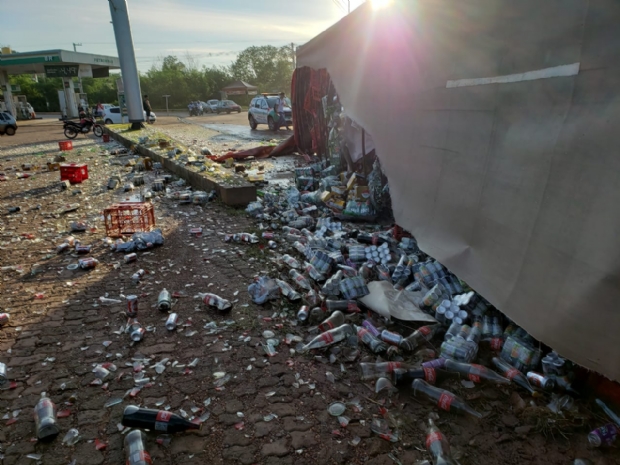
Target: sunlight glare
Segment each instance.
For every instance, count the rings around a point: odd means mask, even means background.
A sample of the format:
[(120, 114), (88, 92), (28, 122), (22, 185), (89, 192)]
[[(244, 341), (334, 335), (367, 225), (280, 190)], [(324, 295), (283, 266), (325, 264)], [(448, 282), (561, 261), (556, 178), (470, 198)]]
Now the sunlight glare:
[(372, 6), (375, 10), (383, 8), (387, 6), (392, 3), (392, 0), (371, 0)]

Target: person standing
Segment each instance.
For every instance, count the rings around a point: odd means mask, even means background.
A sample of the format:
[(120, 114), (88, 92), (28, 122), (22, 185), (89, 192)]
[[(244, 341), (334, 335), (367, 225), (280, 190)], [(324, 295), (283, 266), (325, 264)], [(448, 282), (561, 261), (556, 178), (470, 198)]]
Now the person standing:
[(148, 100), (148, 95), (144, 94), (143, 104), (143, 108), (146, 114), (146, 119), (148, 124), (150, 124), (151, 123), (150, 118), (151, 111), (152, 111), (149, 99)]
[(286, 125), (286, 129), (289, 130), (289, 126), (285, 119), (284, 112), (284, 107), (286, 103), (285, 98), (285, 93), (281, 92), (279, 96), (279, 99), (277, 103), (277, 111), (280, 117), (279, 119), (280, 121), (280, 126), (285, 125)]

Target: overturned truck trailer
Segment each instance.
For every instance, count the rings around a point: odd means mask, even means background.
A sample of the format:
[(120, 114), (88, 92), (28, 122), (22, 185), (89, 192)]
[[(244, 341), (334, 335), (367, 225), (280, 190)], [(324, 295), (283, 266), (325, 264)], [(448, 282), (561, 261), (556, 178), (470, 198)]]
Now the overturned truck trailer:
[(396, 0), (386, 8), (374, 10), (369, 2), (297, 50), (297, 66), (327, 71), (347, 113), (370, 134), (389, 181), (396, 221), (415, 235), (422, 249), (457, 274), (519, 325), (567, 358), (616, 380), (620, 380), (620, 345), (615, 343), (620, 330), (620, 93), (620, 27), (620, 3), (614, 0), (518, 0)]

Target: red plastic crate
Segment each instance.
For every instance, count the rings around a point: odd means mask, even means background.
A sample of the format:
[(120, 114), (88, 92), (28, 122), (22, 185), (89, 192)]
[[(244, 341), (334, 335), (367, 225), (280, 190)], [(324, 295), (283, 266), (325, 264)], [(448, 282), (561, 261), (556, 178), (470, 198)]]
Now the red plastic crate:
[(85, 164), (60, 164), (60, 171), (61, 181), (69, 180), (71, 184), (80, 183), (88, 178), (88, 166)]
[(125, 203), (114, 204), (104, 210), (104, 217), (107, 237), (120, 237), (124, 235), (130, 235), (139, 232), (150, 232), (155, 226), (154, 210), (152, 204), (139, 202), (123, 202)]
[(58, 142), (60, 151), (68, 151), (73, 149), (72, 141), (71, 140), (68, 140), (64, 141), (60, 141)]

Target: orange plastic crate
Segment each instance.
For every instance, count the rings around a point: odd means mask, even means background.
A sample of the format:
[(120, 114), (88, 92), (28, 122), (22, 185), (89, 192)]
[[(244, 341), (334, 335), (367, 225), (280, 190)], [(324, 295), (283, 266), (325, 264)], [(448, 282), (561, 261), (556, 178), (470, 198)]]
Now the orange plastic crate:
[(134, 202), (126, 202), (124, 203), (114, 204), (104, 210), (104, 217), (107, 237), (120, 237), (133, 234), (137, 232), (150, 232), (155, 226), (154, 210), (152, 204), (148, 203)]

